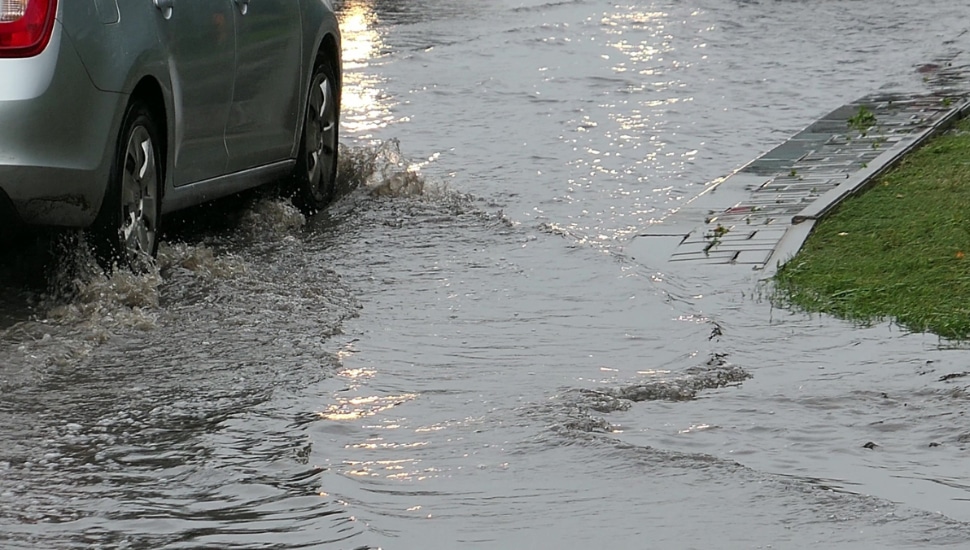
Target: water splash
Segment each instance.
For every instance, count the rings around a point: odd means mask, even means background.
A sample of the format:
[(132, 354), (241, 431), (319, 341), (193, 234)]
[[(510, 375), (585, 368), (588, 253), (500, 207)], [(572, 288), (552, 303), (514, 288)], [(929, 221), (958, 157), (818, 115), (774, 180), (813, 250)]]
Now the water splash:
[[(738, 385), (753, 375), (739, 366), (728, 363), (725, 355), (714, 353), (704, 365), (688, 368), (682, 376), (669, 379), (651, 380), (613, 388), (601, 388), (597, 390), (578, 390), (596, 403), (607, 410), (613, 407), (612, 400), (616, 400), (622, 403), (662, 400), (673, 401), (693, 400), (700, 391)], [(629, 405), (619, 405), (615, 410), (621, 410)]]
[(306, 224), (307, 218), (290, 200), (277, 197), (262, 197), (246, 208), (243, 212), (238, 225), (241, 233), (251, 240), (255, 241), (284, 238), (303, 228)]
[(617, 429), (605, 418), (591, 413), (606, 414), (629, 410), (635, 403), (643, 401), (683, 401), (695, 399), (701, 391), (738, 385), (752, 376), (747, 370), (726, 361), (726, 355), (715, 353), (704, 364), (686, 369), (681, 376), (666, 377), (614, 387), (571, 389), (554, 398), (551, 403), (538, 408), (539, 414), (553, 415), (556, 419), (552, 430), (558, 432), (587, 432), (608, 433)]
[(362, 147), (342, 148), (340, 152), (338, 171), (338, 189), (343, 190), (361, 188), (371, 195), (381, 197), (406, 197), (425, 195), (426, 182), (412, 163), (405, 158), (400, 149), (400, 142), (396, 139), (390, 139), (374, 147)]
[(162, 281), (157, 268), (153, 266), (144, 274), (136, 274), (120, 268), (108, 273), (102, 270), (83, 234), (78, 232), (65, 234), (54, 241), (54, 267), (48, 270), (48, 290), (41, 303), (47, 311), (47, 321), (59, 324), (81, 326), (90, 329), (90, 337), (95, 340), (104, 340), (107, 329), (129, 327), (141, 330), (149, 330), (155, 327), (156, 316), (152, 310), (158, 307), (158, 288)]
[[(229, 222), (216, 227), (202, 226), (189, 232), (182, 242), (164, 242), (160, 244), (157, 262), (143, 273), (136, 274), (120, 268), (106, 274), (99, 264), (83, 232), (67, 232), (54, 237), (47, 246), (45, 266), (37, 265), (36, 270), (45, 270), (46, 289), (37, 296), (39, 321), (86, 330), (93, 341), (104, 340), (114, 330), (151, 330), (157, 326), (161, 297), (165, 286), (177, 278), (181, 281), (187, 276), (205, 281), (226, 280), (247, 276), (250, 267), (245, 259), (230, 250), (255, 243), (293, 242), (307, 223), (307, 217), (288, 200), (271, 193), (264, 193), (239, 206), (239, 202), (208, 206), (219, 209), (218, 218)], [(342, 147), (337, 183), (343, 190), (361, 188), (367, 197), (425, 197), (431, 187), (401, 152), (399, 140), (392, 139), (374, 146)]]
[(231, 279), (245, 274), (249, 271), (247, 265), (243, 259), (237, 255), (229, 253), (218, 254), (212, 248), (203, 244), (191, 245), (184, 243), (164, 243), (160, 246), (158, 258), (159, 273), (163, 275), (166, 280), (171, 278), (172, 273), (179, 271), (186, 271), (197, 277), (207, 280), (218, 279)]

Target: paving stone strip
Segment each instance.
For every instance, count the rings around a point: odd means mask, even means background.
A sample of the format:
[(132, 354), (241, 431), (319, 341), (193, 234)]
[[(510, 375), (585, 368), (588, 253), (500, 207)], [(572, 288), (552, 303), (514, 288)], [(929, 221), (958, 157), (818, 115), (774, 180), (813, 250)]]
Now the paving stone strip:
[(783, 143), (730, 175), (709, 185), (707, 189), (661, 223), (645, 230), (636, 238), (652, 249), (669, 253), (669, 262), (734, 265), (762, 271), (766, 277), (796, 253), (811, 232), (813, 226), (842, 200), (864, 189), (908, 153), (970, 113), (970, 64), (956, 65), (955, 60), (963, 57), (962, 51), (918, 68), (931, 76), (923, 77), (931, 91), (920, 93), (877, 93), (866, 96), (832, 111)]

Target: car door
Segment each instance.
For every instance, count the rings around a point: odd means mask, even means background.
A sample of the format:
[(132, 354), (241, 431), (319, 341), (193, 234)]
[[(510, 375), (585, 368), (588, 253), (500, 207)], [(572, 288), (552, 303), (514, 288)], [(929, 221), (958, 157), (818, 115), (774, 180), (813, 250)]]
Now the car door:
[(235, 61), (234, 8), (233, 0), (152, 0), (161, 13), (159, 18), (160, 34), (169, 52), (169, 66), (174, 106), (174, 149), (171, 153), (174, 165), (173, 182), (178, 186), (225, 174), (228, 158), (225, 143), (225, 131), (231, 99)]
[(232, 102), (226, 133), (230, 172), (290, 158), (297, 134), (296, 128), (301, 109), (300, 98), (304, 78), (302, 64), (302, 27), (299, 0), (233, 0), (237, 48), (236, 69)]

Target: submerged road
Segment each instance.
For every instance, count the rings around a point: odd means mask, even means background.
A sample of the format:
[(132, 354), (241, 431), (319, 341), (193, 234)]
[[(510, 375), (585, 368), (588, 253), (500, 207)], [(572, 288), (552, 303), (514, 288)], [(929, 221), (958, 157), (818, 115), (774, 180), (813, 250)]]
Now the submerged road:
[(344, 36), (343, 196), (325, 212), (309, 219), (275, 197), (255, 195), (204, 208), (173, 220), (155, 274), (106, 278), (92, 269), (85, 245), (68, 239), (52, 260), (44, 243), (4, 252), (0, 303), (0, 547), (13, 549), (382, 548), (916, 548), (965, 545), (969, 509), (965, 377), (965, 349), (885, 324), (867, 327), (772, 308), (758, 272), (668, 261), (670, 249), (642, 247), (647, 228), (672, 224), (704, 190), (836, 109), (868, 94), (925, 93), (924, 65), (968, 48), (964, 3), (946, 0), (914, 8), (911, 2), (635, 2), (514, 0), (345, 0), (338, 3)]

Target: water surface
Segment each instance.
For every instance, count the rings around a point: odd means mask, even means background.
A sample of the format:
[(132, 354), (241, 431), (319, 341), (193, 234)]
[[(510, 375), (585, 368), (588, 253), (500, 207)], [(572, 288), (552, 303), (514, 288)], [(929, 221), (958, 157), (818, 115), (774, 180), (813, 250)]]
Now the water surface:
[(713, 179), (727, 174), (843, 103), (878, 89), (915, 90), (925, 86), (916, 67), (966, 46), (965, 5), (947, 0), (915, 8), (904, 2), (819, 1), (643, 2), (570, 1), (346, 0), (339, 3), (344, 39), (343, 195), (330, 209), (308, 220), (281, 199), (262, 193), (188, 213), (171, 222), (156, 274), (106, 278), (93, 269), (83, 244), (67, 239), (68, 253), (48, 257), (49, 242), (22, 242), (4, 263), (0, 310), (0, 527), (8, 548), (751, 548), (915, 548), (964, 544), (969, 513), (965, 463), (967, 393), (963, 348), (883, 324), (866, 327), (771, 308), (757, 273), (672, 268), (657, 254), (630, 253), (637, 232), (666, 218)]

